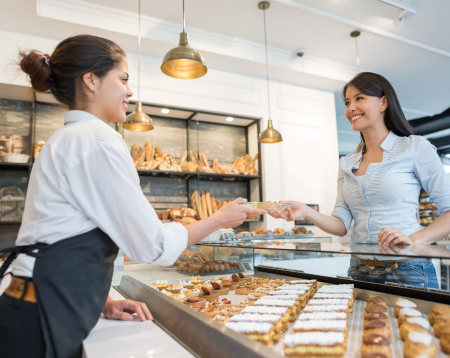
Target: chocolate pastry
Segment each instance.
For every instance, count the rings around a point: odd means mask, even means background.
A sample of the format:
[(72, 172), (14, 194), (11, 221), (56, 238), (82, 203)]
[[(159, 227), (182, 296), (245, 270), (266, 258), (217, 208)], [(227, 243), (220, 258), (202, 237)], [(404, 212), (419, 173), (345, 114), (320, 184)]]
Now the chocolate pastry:
[(363, 318), (368, 321), (379, 320), (383, 320), (388, 319), (387, 315), (385, 313), (379, 312), (381, 313), (369, 313)]
[(216, 289), (219, 290), (220, 289), (220, 285), (219, 284), (215, 282), (211, 282), (211, 284), (215, 290)]
[(235, 274), (233, 274), (232, 277), (232, 281), (235, 282), (239, 282), (239, 276)]
[(386, 326), (386, 322), (384, 321), (378, 320), (374, 320), (364, 325), (364, 330), (374, 329), (385, 328)]
[(365, 312), (370, 313), (382, 313), (387, 312), (387, 308), (379, 304), (373, 304), (366, 306), (365, 311)]
[(381, 335), (377, 334), (371, 334), (363, 336), (363, 343), (369, 345), (388, 345), (390, 344), (390, 340), (387, 338)]
[(205, 295), (210, 295), (211, 292), (210, 291), (207, 287), (202, 287), (201, 289)]
[(367, 304), (368, 303), (374, 304), (372, 303), (378, 304), (383, 302), (384, 304), (385, 300), (382, 297), (378, 296), (370, 298), (367, 300)]
[(185, 300), (190, 303), (194, 303), (199, 301), (199, 298), (197, 297), (190, 297)]
[(245, 278), (244, 274), (240, 272), (239, 271), (238, 276), (241, 278)]
[(367, 353), (362, 356), (362, 358), (387, 358), (387, 356), (385, 354), (373, 352), (371, 353)]

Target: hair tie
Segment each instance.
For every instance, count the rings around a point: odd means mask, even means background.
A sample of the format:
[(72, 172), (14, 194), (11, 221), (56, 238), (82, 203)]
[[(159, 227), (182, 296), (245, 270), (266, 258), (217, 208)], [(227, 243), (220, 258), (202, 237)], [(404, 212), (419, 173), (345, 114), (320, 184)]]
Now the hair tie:
[[(49, 61), (49, 59), (46, 55), (42, 55), (46, 64), (48, 65), (49, 69), (49, 76), (51, 72)], [(49, 78), (50, 80), (52, 79), (50, 78)]]

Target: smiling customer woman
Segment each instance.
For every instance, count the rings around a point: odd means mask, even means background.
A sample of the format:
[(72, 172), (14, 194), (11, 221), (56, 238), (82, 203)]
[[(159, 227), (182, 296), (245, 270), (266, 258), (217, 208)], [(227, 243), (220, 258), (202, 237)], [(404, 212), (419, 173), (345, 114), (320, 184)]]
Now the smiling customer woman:
[(108, 125), (108, 122), (125, 122), (128, 100), (133, 95), (128, 83), (128, 66), (125, 54), (118, 45), (107, 39), (86, 35), (69, 37), (58, 45), (51, 56), (34, 51), (21, 54), (20, 68), (30, 77), (32, 87), (38, 91), (50, 90), (57, 100), (69, 108), (64, 117), (64, 127), (52, 134), (33, 165), (26, 198), (25, 209), (16, 247), (0, 251), (10, 254), (0, 269), (0, 279), (13, 259), (19, 254), (12, 266), (12, 282), (0, 299), (0, 349), (2, 358), (19, 357), (72, 358), (81, 356), (82, 342), (96, 323), (102, 311), (107, 318), (132, 320), (131, 313), (137, 313), (142, 321), (153, 318), (145, 304), (128, 300), (114, 301), (108, 297), (112, 276), (113, 263), (119, 247), (136, 262), (164, 265), (171, 265), (186, 247), (193, 245), (212, 232), (222, 228), (236, 227), (244, 221), (248, 214), (264, 214), (263, 210), (250, 209), (239, 205), (246, 200), (238, 199), (224, 206), (209, 218), (184, 227), (177, 223), (163, 225), (143, 193), (139, 183), (139, 178), (124, 139)]
[[(446, 173), (434, 147), (423, 137), (413, 135), (406, 120), (393, 87), (383, 76), (373, 73), (364, 72), (359, 74), (346, 84), (343, 90), (343, 96), (346, 107), (345, 114), (354, 131), (359, 131), (362, 139), (360, 144), (354, 152), (341, 159), (339, 168), (337, 201), (331, 216), (318, 213), (301, 202), (291, 201), (292, 206), (281, 213), (269, 213), (276, 218), (281, 218), (291, 221), (301, 218), (307, 218), (321, 229), (333, 235), (344, 236), (354, 219), (354, 225), (351, 237), (352, 243), (361, 243), (387, 245), (402, 244), (425, 245), (435, 242), (450, 233), (450, 179)], [(369, 256), (361, 257), (352, 256), (349, 274), (358, 279), (383, 283), (387, 281), (418, 286), (438, 288), (435, 270), (431, 260), (427, 259), (390, 258)], [(422, 188), (428, 193), (438, 207), (441, 217), (423, 231), (417, 219), (418, 202)]]

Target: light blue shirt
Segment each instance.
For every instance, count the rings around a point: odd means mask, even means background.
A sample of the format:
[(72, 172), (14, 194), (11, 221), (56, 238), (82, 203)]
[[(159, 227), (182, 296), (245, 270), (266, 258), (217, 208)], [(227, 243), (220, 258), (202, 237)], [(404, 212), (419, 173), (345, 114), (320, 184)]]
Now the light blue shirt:
[(332, 215), (342, 220), (347, 231), (354, 219), (354, 225), (351, 237), (351, 243), (378, 243), (378, 235), (383, 228), (394, 227), (401, 230), (405, 235), (409, 236), (421, 230), (417, 215), (420, 191), (422, 186), (438, 208), (440, 216), (450, 210), (450, 179), (445, 171), (434, 146), (427, 140), (420, 136), (399, 137), (391, 131), (381, 145), (383, 156), (381, 163), (371, 163), (366, 170), (364, 184), (360, 185), (352, 170), (359, 168), (362, 157), (362, 151), (358, 153), (352, 153), (341, 159), (338, 178), (337, 200)]

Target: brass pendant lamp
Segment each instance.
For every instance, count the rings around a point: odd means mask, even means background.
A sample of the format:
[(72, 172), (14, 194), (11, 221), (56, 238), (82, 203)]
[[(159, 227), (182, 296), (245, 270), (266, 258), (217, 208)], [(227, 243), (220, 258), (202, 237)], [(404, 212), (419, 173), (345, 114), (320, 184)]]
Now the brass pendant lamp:
[(180, 39), (179, 46), (171, 50), (165, 55), (161, 68), (162, 72), (168, 76), (180, 79), (195, 79), (204, 76), (207, 72), (207, 68), (203, 56), (196, 50), (190, 47), (188, 35), (185, 30), (185, 11), (184, 0), (183, 1), (183, 31), (180, 35)]
[(123, 128), (128, 130), (140, 132), (153, 130), (154, 128), (152, 120), (148, 115), (143, 112), (142, 107), (142, 102), (140, 102), (140, 58), (141, 38), (140, 34), (141, 12), (141, 0), (139, 0), (139, 4), (138, 37), (138, 90), (138, 100), (136, 103), (136, 107), (134, 112), (127, 116), (126, 121), (123, 125)]
[(265, 10), (270, 7), (270, 3), (267, 1), (263, 1), (258, 4), (259, 9), (263, 10), (264, 16), (264, 25), (265, 41), (266, 63), (266, 74), (267, 84), (268, 102), (269, 114), (268, 127), (264, 131), (259, 134), (259, 143), (277, 143), (283, 140), (280, 132), (273, 128), (272, 120), (270, 113), (270, 98), (269, 85), (268, 62), (267, 37), (266, 30), (266, 23)]
[(355, 44), (356, 56), (356, 60), (358, 69), (358, 73), (360, 73), (360, 62), (358, 48), (357, 38), (359, 37), (361, 33), (359, 30), (355, 30), (350, 33), (350, 36), (355, 39)]

